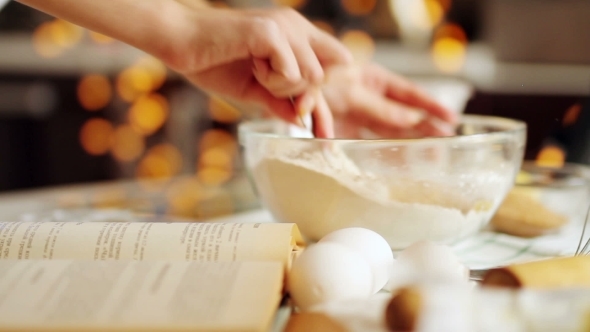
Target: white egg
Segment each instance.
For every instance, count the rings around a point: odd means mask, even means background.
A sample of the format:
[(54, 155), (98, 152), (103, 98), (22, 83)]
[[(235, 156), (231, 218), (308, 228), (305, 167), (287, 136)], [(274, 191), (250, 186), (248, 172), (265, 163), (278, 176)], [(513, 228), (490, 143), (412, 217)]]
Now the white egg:
[(369, 229), (356, 227), (337, 230), (326, 235), (319, 241), (320, 243), (329, 242), (338, 243), (354, 250), (358, 252), (368, 261), (373, 273), (373, 293), (380, 291), (387, 283), (390, 278), (394, 259), (392, 251), (387, 241), (379, 234)]
[(317, 243), (305, 249), (293, 263), (287, 279), (289, 292), (295, 303), (300, 309), (305, 310), (317, 304), (350, 299), (364, 299), (372, 295), (372, 273), (370, 265), (358, 252), (336, 243)]
[(427, 241), (421, 241), (412, 244), (404, 250), (396, 257), (398, 263), (413, 270), (414, 273), (423, 278), (453, 281), (460, 281), (468, 279), (468, 271), (465, 266), (461, 263), (450, 247)]

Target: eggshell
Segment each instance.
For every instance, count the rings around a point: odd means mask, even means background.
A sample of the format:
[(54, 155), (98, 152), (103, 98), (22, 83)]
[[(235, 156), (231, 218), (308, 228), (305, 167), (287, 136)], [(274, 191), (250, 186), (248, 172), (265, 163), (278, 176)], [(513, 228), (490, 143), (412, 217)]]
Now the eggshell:
[(359, 298), (363, 299), (369, 297), (372, 293), (372, 283), (373, 277), (370, 265), (359, 253), (340, 244), (327, 242), (314, 244), (303, 251), (293, 263), (288, 276), (288, 290), (296, 305), (302, 310), (306, 310), (317, 304), (335, 301)]
[(334, 231), (322, 238), (319, 243), (331, 242), (340, 244), (358, 252), (366, 259), (371, 267), (373, 274), (373, 293), (380, 291), (387, 283), (390, 278), (394, 259), (391, 248), (386, 240), (379, 234), (369, 229), (357, 227), (352, 227)]
[(411, 245), (401, 252), (397, 257), (398, 263), (410, 268), (421, 277), (452, 281), (464, 280), (468, 279), (468, 270), (459, 260), (450, 247), (433, 243), (428, 241), (420, 241)]

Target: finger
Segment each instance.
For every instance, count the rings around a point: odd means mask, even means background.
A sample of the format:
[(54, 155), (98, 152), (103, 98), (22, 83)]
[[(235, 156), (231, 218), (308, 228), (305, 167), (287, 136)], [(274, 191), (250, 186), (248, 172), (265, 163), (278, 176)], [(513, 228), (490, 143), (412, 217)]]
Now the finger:
[(350, 51), (338, 40), (329, 34), (321, 30), (317, 29), (316, 33), (313, 33), (310, 39), (310, 43), (313, 50), (318, 59), (324, 68), (327, 67), (337, 65), (348, 65), (353, 63), (353, 57)]
[(386, 86), (386, 95), (389, 97), (407, 105), (422, 109), (432, 115), (450, 123), (457, 123), (457, 117), (455, 113), (441, 105), (429, 96), (413, 83), (402, 77), (385, 71), (385, 69), (375, 66), (370, 69), (373, 70), (380, 71), (379, 75), (385, 78)]
[(264, 87), (274, 96), (278, 98), (285, 98), (303, 93), (309, 85), (306, 80), (300, 80), (296, 82), (287, 79), (282, 75), (273, 71), (272, 70), (268, 61), (261, 59), (253, 59), (253, 74), (257, 81)]
[(293, 81), (297, 81), (301, 79), (301, 75), (297, 60), (287, 39), (277, 23), (270, 19), (264, 18), (256, 18), (252, 24), (251, 31), (248, 35), (248, 40), (247, 44), (250, 52), (254, 58), (265, 59), (269, 59), (270, 68), (275, 72), (283, 76), (287, 79)]
[(386, 98), (372, 91), (364, 89), (357, 89), (350, 97), (350, 103), (353, 111), (357, 113), (361, 113), (368, 121), (380, 123), (391, 128), (410, 128), (418, 124), (424, 119), (425, 115), (421, 110), (414, 108), (408, 106)]
[(441, 137), (452, 136), (456, 133), (452, 127), (440, 122), (433, 118), (428, 118), (423, 121), (414, 128), (423, 135), (429, 137)]
[(295, 111), (298, 116), (304, 117), (311, 113), (316, 106), (317, 101), (316, 94), (314, 89), (308, 89), (307, 91), (299, 95), (295, 100)]
[(301, 122), (295, 111), (293, 106), (289, 99), (277, 98), (270, 94), (263, 86), (256, 84), (250, 87), (249, 87), (245, 94), (245, 101), (251, 102), (261, 106), (266, 111), (271, 113), (285, 121), (300, 126), (302, 126)]
[(306, 41), (302, 43), (300, 42), (294, 45), (293, 46), (293, 51), (297, 60), (300, 71), (302, 76), (304, 80), (308, 81), (312, 85), (319, 85), (323, 83), (324, 77), (324, 72), (321, 65), (319, 60), (309, 43)]
[(334, 138), (334, 126), (332, 114), (328, 105), (321, 91), (315, 92), (316, 98), (316, 107), (312, 113), (313, 121), (313, 132), (315, 137), (320, 138)]

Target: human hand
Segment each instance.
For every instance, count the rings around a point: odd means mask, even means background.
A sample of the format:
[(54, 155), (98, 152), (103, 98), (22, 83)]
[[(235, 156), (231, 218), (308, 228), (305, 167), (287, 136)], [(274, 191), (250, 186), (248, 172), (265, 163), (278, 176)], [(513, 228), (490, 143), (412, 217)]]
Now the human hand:
[(333, 115), (337, 137), (352, 138), (362, 137), (363, 130), (367, 129), (378, 136), (385, 138), (403, 138), (433, 136), (447, 136), (453, 134), (453, 126), (457, 121), (456, 114), (440, 105), (408, 80), (391, 72), (375, 63), (361, 66), (335, 66), (327, 73), (323, 93)]
[[(350, 53), (338, 40), (318, 29), (296, 11), (289, 9), (251, 10), (240, 10), (209, 8), (193, 8), (187, 6), (184, 16), (175, 28), (177, 34), (171, 42), (172, 48), (164, 60), (170, 67), (186, 77), (192, 83), (208, 92), (239, 101), (255, 103), (286, 121), (298, 124), (298, 113), (308, 113), (312, 111), (317, 121), (316, 136), (331, 136), (331, 116), (327, 107), (321, 100), (318, 88), (324, 80), (324, 69), (330, 66), (350, 64), (352, 60)], [(295, 105), (291, 104), (289, 96), (295, 96)]]

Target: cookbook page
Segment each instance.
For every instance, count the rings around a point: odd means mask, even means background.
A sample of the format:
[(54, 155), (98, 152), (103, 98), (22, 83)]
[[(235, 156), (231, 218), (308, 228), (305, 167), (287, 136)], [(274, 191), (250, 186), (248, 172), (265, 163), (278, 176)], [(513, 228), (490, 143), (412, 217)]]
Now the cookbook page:
[(0, 259), (62, 259), (97, 260), (173, 260), (196, 261), (246, 261), (256, 260), (281, 262), (286, 266), (290, 263), (293, 253), (304, 243), (295, 224), (277, 223), (243, 223), (149, 222), (57, 222), (41, 221), (39, 222), (0, 222)]
[(11, 260), (0, 261), (0, 331), (207, 331), (267, 331), (280, 302), (284, 267), (280, 262), (145, 262), (121, 261)]

